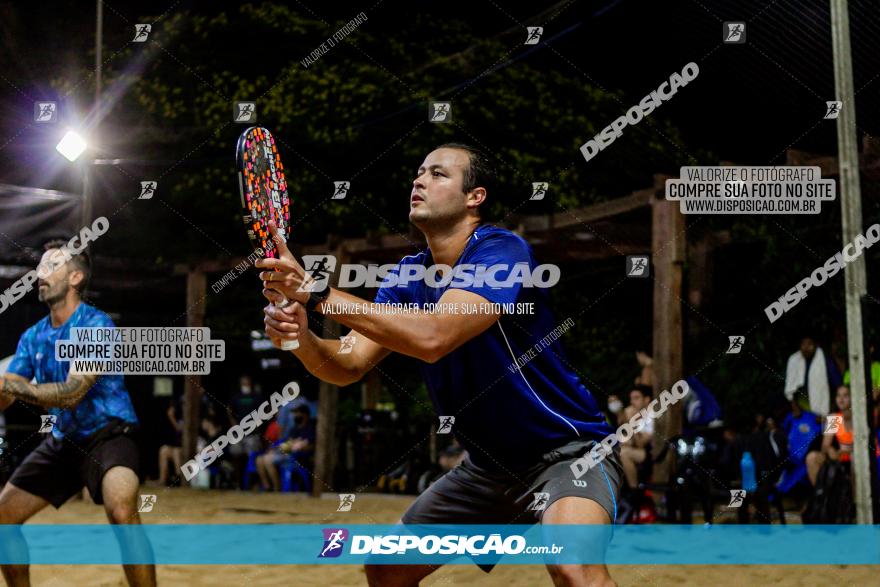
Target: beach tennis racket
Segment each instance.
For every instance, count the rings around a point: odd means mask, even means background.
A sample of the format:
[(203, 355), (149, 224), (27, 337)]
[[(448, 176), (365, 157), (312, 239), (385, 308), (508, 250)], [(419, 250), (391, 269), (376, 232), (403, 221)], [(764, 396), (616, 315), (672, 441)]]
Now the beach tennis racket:
[[(278, 229), (278, 234), (287, 240), (290, 224), (290, 205), (284, 169), (275, 140), (268, 129), (259, 126), (246, 129), (239, 138), (236, 150), (236, 160), (242, 208), (242, 217), (248, 237), (255, 248), (262, 249), (264, 258), (276, 258), (280, 256), (277, 245), (269, 228), (270, 221), (274, 221)], [(297, 340), (284, 340), (282, 344), (282, 350), (295, 350), (299, 345)], [(290, 300), (285, 300), (274, 304), (279, 307), (289, 306)]]

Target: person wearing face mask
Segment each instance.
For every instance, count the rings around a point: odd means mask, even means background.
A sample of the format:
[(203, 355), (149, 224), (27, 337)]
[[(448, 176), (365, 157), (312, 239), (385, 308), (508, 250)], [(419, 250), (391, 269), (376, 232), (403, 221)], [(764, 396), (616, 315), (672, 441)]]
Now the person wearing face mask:
[(294, 410), (293, 427), (289, 434), (289, 438), (279, 446), (279, 450), (285, 454), (299, 453), (306, 454), (312, 453), (314, 449), (315, 435), (315, 426), (310, 416), (310, 411), (307, 406), (301, 405)]
[(622, 402), (617, 395), (612, 394), (608, 396), (606, 418), (610, 425), (616, 427), (618, 423), (621, 414), (624, 407)]

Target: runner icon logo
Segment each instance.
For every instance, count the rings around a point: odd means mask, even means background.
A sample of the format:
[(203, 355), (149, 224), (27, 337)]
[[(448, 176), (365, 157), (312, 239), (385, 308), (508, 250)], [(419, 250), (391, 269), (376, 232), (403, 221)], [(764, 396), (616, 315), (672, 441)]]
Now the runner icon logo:
[(439, 419), (440, 422), (437, 430), (437, 434), (447, 434), (451, 432), (455, 421), (455, 416), (440, 416)]
[(344, 529), (323, 529), (324, 540), (322, 549), (317, 558), (333, 558), (338, 557), (342, 554), (344, 545), (349, 536), (349, 532)]

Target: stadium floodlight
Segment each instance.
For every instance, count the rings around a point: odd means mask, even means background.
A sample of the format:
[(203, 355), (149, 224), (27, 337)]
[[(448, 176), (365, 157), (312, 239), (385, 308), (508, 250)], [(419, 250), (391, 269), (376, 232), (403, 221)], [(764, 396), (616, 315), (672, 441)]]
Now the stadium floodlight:
[(70, 130), (64, 136), (56, 146), (56, 150), (71, 162), (75, 161), (86, 149), (87, 143), (79, 134), (74, 131)]

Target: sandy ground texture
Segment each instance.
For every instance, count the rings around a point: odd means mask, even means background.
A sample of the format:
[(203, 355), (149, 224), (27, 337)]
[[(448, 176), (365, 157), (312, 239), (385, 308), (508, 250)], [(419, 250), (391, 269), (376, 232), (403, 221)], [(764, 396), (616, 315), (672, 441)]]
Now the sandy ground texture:
[[(327, 495), (320, 499), (309, 498), (301, 494), (269, 494), (183, 489), (162, 489), (144, 488), (141, 493), (155, 493), (158, 497), (154, 511), (143, 515), (145, 523), (185, 524), (336, 523), (395, 523), (413, 497), (358, 494), (354, 511), (336, 514), (337, 495)], [(880, 585), (880, 566), (683, 566), (633, 565), (611, 567), (612, 577), (622, 586), (636, 585), (640, 587), (676, 585), (731, 587), (771, 585), (778, 586), (859, 586)], [(271, 586), (326, 587), (366, 585), (362, 567), (348, 565), (260, 566), (256, 565), (188, 566), (175, 565), (158, 567), (158, 583), (163, 586)], [(440, 569), (421, 584), (428, 586), (482, 585), (512, 587), (552, 586), (544, 567), (519, 565), (499, 566), (487, 575), (473, 565), (455, 565)], [(32, 568), (32, 582), (35, 587), (90, 586), (122, 586), (126, 584), (121, 566), (80, 565), (76, 566), (40, 566)], [(36, 516), (31, 523), (104, 523), (103, 508), (85, 501), (71, 501), (59, 510), (48, 508)]]

